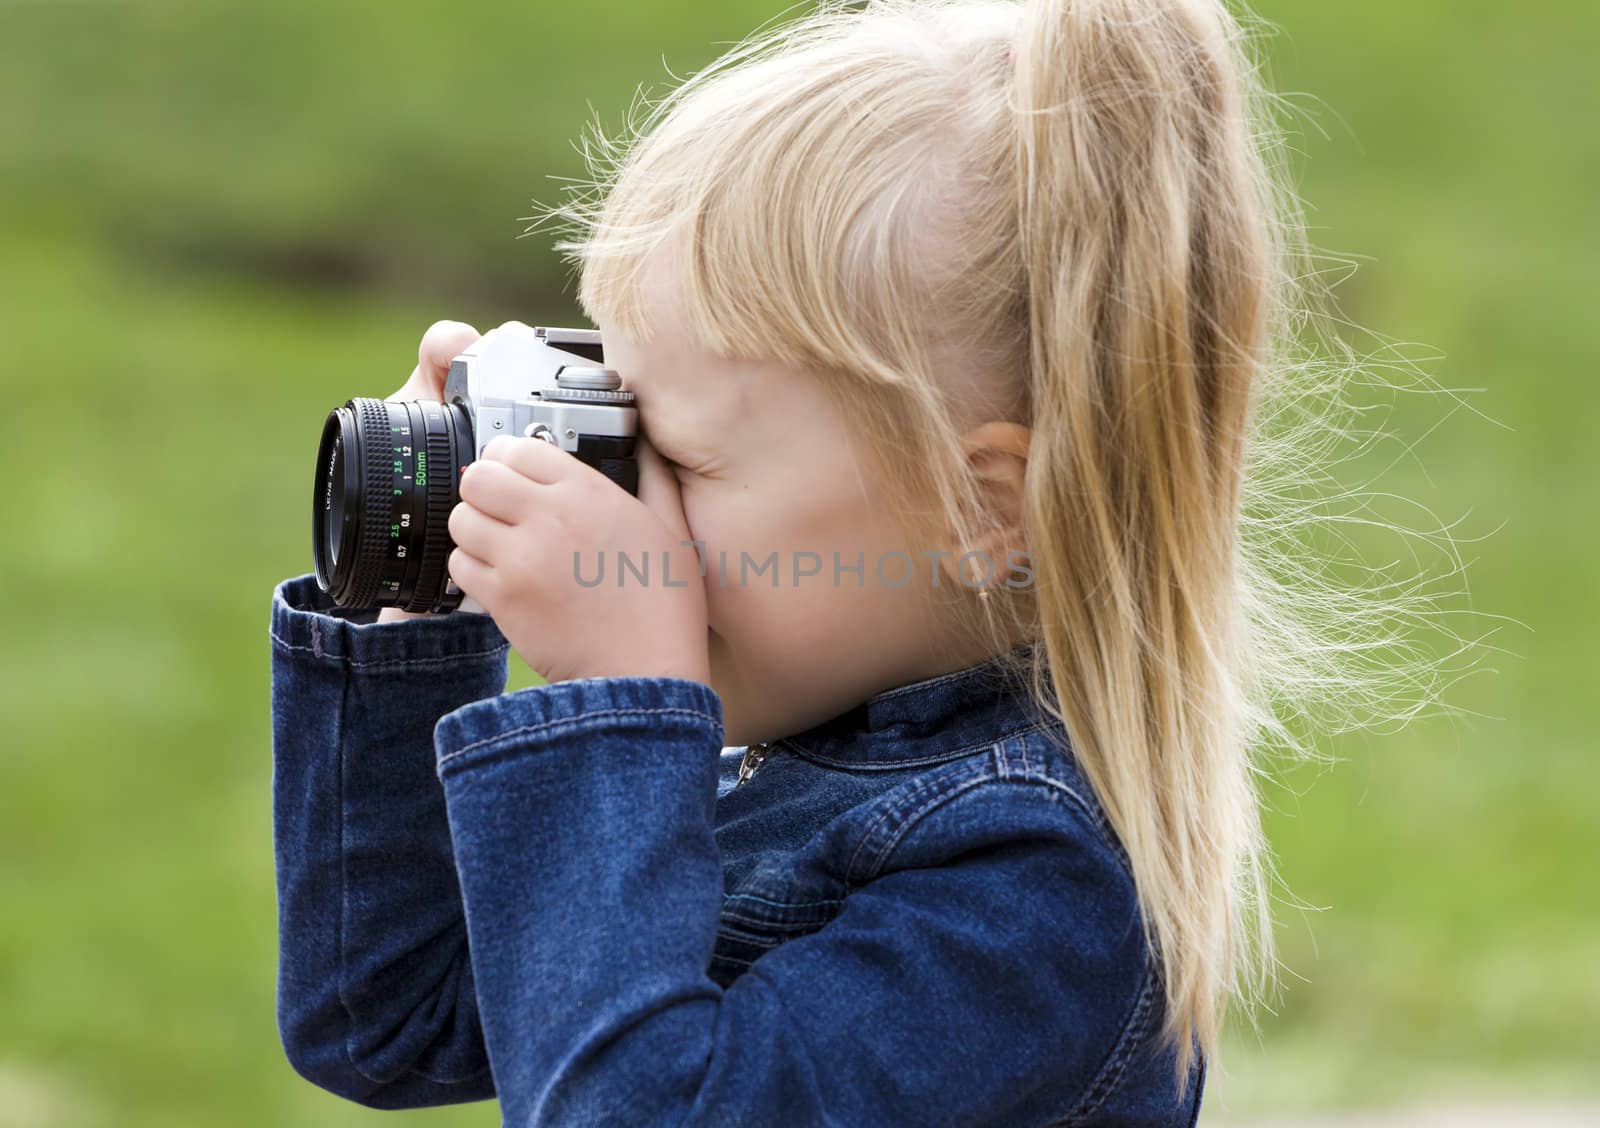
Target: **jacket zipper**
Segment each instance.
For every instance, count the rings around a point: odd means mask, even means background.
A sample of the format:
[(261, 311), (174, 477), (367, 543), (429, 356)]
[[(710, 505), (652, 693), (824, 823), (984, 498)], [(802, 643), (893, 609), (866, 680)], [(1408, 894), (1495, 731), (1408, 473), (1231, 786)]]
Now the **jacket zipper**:
[(755, 772), (768, 756), (771, 747), (770, 742), (759, 742), (748, 747), (740, 763), (738, 776), (735, 787), (742, 785), (753, 776)]

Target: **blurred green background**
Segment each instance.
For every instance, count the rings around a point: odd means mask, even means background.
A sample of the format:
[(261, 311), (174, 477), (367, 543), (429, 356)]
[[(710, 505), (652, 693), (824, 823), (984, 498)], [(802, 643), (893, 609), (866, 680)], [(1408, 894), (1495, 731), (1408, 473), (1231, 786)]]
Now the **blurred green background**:
[[(310, 569), (308, 494), (316, 441), (326, 412), (352, 395), (388, 396), (407, 379), (421, 333), (436, 318), (582, 325), (568, 269), (522, 219), (583, 170), (574, 143), (592, 112), (614, 134), (635, 91), (693, 71), (783, 8), (761, 0), (425, 5), (78, 3), (0, 6), (0, 331), (10, 423), (3, 446), (6, 622), (0, 677), (6, 719), (0, 790), (0, 1125), (357, 1125), (395, 1122), (314, 1089), (287, 1066), (274, 1029), (275, 917), (271, 847), (268, 610), (274, 583)], [(1435, 1099), (1600, 1095), (1599, 772), (1593, 749), (1596, 511), (1596, 251), (1600, 249), (1600, 106), (1593, 77), (1600, 8), (1577, 0), (1532, 4), (1261, 0), (1254, 9), (1282, 30), (1266, 44), (1275, 85), (1303, 110), (1295, 165), (1318, 245), (1361, 261), (1337, 292), (1351, 322), (1443, 354), (1424, 367), (1494, 422), (1430, 397), (1403, 397), (1389, 422), (1414, 450), (1383, 482), (1459, 526), (1473, 609), (1508, 620), (1488, 661), (1451, 699), (1480, 716), (1423, 719), (1397, 733), (1328, 740), (1337, 769), (1289, 773), (1268, 823), (1287, 888), (1321, 912), (1279, 908), (1286, 992), (1257, 1035), (1238, 1024), (1208, 1087), (1205, 1121)], [(487, 1103), (398, 1115), (416, 1125), (495, 1125), (499, 1110)], [(538, 681), (513, 657), (513, 688)]]

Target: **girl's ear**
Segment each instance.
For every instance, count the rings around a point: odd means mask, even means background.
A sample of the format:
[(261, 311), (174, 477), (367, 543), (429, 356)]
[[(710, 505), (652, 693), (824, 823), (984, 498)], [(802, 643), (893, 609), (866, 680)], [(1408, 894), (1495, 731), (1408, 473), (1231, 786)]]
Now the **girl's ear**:
[[(975, 544), (950, 545), (950, 554), (941, 558), (941, 565), (953, 582), (974, 591), (987, 582), (998, 582), (1009, 572), (1008, 553), (1026, 551), (1022, 529), (1023, 494), (1031, 429), (1009, 421), (989, 421), (974, 428), (961, 438), (968, 462), (981, 485), (984, 512), (978, 516), (978, 524), (986, 530)], [(968, 553), (980, 553), (962, 566), (961, 558)]]

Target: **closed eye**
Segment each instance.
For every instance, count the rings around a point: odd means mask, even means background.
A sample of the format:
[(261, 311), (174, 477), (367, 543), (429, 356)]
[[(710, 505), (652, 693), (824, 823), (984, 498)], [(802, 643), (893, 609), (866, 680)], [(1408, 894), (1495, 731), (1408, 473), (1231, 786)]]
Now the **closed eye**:
[(686, 471), (688, 466), (652, 442), (651, 446), (657, 456), (670, 469), (675, 472)]
[(703, 478), (713, 476), (720, 465), (720, 458), (710, 457), (694, 448), (685, 449), (677, 443), (667, 450), (651, 439), (651, 445), (656, 454), (674, 474), (679, 476), (688, 475)]

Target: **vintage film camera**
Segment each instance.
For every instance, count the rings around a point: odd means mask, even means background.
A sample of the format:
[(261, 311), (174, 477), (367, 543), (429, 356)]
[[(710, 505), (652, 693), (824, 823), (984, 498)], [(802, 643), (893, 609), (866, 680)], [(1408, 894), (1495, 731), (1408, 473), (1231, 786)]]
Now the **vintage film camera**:
[(632, 393), (621, 390), (619, 374), (606, 367), (598, 330), (536, 327), (510, 321), (486, 334), (450, 363), (442, 401), (397, 402), (355, 397), (327, 415), (318, 452), (314, 488), (314, 555), (317, 583), (342, 608), (396, 607), (413, 612), (484, 611), (447, 576), (446, 560), (455, 546), (446, 527), (449, 513), (459, 500), (460, 474), (496, 435), (541, 437), (599, 470), (631, 494), (637, 494), (637, 414)]

